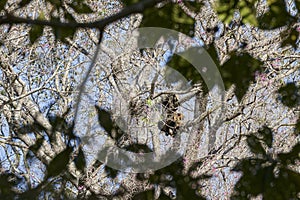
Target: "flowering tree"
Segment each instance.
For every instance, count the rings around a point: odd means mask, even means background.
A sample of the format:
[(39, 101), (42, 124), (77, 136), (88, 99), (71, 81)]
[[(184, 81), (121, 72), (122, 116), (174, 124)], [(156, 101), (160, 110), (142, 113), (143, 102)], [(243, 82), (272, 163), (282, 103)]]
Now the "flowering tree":
[(300, 131), (299, 56), (299, 1), (209, 1), (192, 1), (138, 0), (108, 1), (5, 0), (0, 2), (0, 52), (0, 114), (1, 118), (0, 155), (0, 199), (131, 199), (219, 199), (223, 198), (242, 199), (256, 198), (269, 199), (299, 199), (300, 177), (299, 161), (300, 150), (299, 135)]

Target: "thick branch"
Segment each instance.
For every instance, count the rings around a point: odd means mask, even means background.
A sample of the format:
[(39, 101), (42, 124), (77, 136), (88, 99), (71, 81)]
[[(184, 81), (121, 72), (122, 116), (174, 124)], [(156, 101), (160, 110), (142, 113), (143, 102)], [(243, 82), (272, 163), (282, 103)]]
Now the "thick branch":
[(113, 15), (103, 19), (93, 22), (88, 23), (66, 22), (49, 21), (36, 19), (32, 19), (19, 17), (9, 14), (6, 15), (0, 18), (0, 24), (28, 24), (41, 25), (54, 27), (71, 28), (97, 28), (101, 30), (102, 30), (108, 25), (118, 20), (128, 16), (132, 14), (140, 13), (144, 11), (146, 9), (154, 6), (158, 3), (163, 1), (165, 0), (145, 0), (138, 3), (125, 7), (124, 9), (117, 13)]

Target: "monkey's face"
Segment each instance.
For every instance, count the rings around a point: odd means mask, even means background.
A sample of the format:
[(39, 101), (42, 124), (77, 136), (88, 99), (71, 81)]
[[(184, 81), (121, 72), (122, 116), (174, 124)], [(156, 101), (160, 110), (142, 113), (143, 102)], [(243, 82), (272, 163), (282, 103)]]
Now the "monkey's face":
[(170, 135), (174, 137), (177, 133), (177, 131), (182, 125), (182, 121), (184, 117), (182, 113), (180, 113), (174, 112), (171, 118), (167, 119), (164, 123), (164, 125), (159, 129), (165, 132), (167, 136)]
[(182, 126), (182, 122), (183, 118), (184, 118), (182, 113), (176, 112), (178, 109), (178, 108), (180, 105), (178, 98), (176, 94), (169, 94), (162, 102), (163, 107), (165, 112), (166, 112), (166, 117), (165, 121), (163, 121), (164, 126), (160, 126), (160, 130), (161, 130), (166, 133), (167, 136), (170, 135), (174, 137), (177, 133), (177, 130)]
[(173, 119), (176, 123), (177, 122), (181, 124), (183, 119), (184, 119), (184, 117), (182, 113), (177, 113), (177, 112), (173, 114)]

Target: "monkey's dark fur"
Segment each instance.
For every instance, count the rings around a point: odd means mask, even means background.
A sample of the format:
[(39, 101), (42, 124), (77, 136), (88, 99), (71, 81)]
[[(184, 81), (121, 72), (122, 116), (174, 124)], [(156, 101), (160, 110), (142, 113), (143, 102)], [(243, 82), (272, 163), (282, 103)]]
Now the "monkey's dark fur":
[(166, 120), (163, 121), (158, 124), (159, 129), (164, 132), (165, 132), (167, 136), (171, 135), (169, 136), (175, 137), (177, 133), (182, 124), (183, 116), (183, 114), (181, 113), (175, 112), (179, 109), (178, 108), (180, 105), (179, 101), (176, 95), (174, 94), (169, 94), (162, 102), (163, 107), (167, 114)]

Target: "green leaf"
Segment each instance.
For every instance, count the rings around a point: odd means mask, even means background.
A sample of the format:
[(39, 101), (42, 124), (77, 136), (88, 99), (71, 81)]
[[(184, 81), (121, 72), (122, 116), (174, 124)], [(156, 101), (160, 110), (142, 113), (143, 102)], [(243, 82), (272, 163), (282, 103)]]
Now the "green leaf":
[(25, 180), (19, 177), (15, 174), (14, 173), (4, 172), (3, 168), (1, 169), (3, 170), (0, 174), (0, 195), (1, 199), (7, 200), (16, 199), (16, 196), (17, 198), (19, 192), (16, 189), (17, 187), (18, 189), (21, 184), (24, 184), (24, 181), (21, 180)]
[[(19, 3), (20, 7), (23, 7), (27, 5), (32, 1), (30, 0), (23, 0)], [(1, 1), (2, 1), (3, 0), (1, 0)]]
[(296, 50), (297, 48), (297, 43), (296, 45), (297, 39), (299, 36), (299, 32), (295, 29), (291, 29), (293, 30), (288, 30), (282, 33), (281, 32), (281, 36), (283, 39), (282, 43), (281, 41), (281, 46), (284, 47), (290, 45)]
[(299, 105), (300, 101), (300, 92), (299, 94), (300, 89), (299, 86), (295, 86), (297, 85), (293, 82), (290, 82), (283, 86), (278, 90), (278, 92), (280, 95), (278, 99), (281, 100), (281, 101), (284, 105), (289, 107), (292, 108), (298, 105)]
[(104, 171), (105, 169), (105, 171), (108, 175), (109, 177), (113, 179), (118, 175), (119, 171), (108, 166), (105, 166)]
[(95, 106), (98, 116), (98, 121), (99, 123), (104, 129), (107, 133), (111, 134), (112, 130), (113, 130), (114, 124), (111, 117), (111, 114), (107, 111), (97, 106)]
[(258, 24), (256, 16), (255, 3), (255, 1), (250, 2), (248, 1), (239, 1), (239, 5), (240, 13), (242, 18), (242, 22), (246, 24), (247, 23), (248, 23), (254, 26), (257, 26)]
[(290, 152), (286, 153), (282, 153), (278, 154), (278, 157), (280, 160), (284, 165), (292, 164), (296, 164), (298, 160), (299, 162), (300, 160), (300, 143), (299, 143), (297, 144), (296, 144)]
[(295, 126), (295, 131), (294, 131), (296, 135), (300, 135), (300, 113)]
[(243, 23), (249, 23), (254, 26), (258, 26), (263, 29), (271, 29), (278, 28), (296, 21), (296, 19), (289, 14), (286, 8), (285, 0), (277, 0), (279, 1), (269, 0), (267, 1), (269, 6), (269, 11), (260, 16), (256, 19), (256, 11), (255, 4), (258, 2), (254, 0), (248, 1), (250, 0), (239, 0), (241, 1), (233, 0), (218, 0), (214, 7), (219, 17), (224, 23), (229, 24), (233, 17), (235, 10), (238, 9), (240, 13)]
[(174, 54), (167, 64), (170, 68), (171, 67), (176, 70), (185, 77), (188, 81), (192, 81), (192, 83), (196, 83), (200, 81), (203, 82), (204, 82), (201, 75), (199, 73), (193, 66), (192, 64), (191, 64), (179, 55), (175, 54)]
[(269, 167), (264, 168), (260, 166), (252, 176), (244, 176), (244, 179), (241, 179), (243, 183), (241, 184), (247, 184), (251, 187), (245, 187), (244, 189), (242, 185), (242, 187), (246, 193), (246, 194), (250, 194), (254, 196), (256, 196), (260, 194), (264, 194), (270, 187), (270, 186), (274, 179), (273, 168), (272, 166), (267, 166)]
[[(62, 42), (66, 42), (66, 38), (68, 37), (72, 39), (76, 31), (76, 29), (75, 28), (61, 27), (57, 26), (53, 26), (53, 31), (56, 39), (62, 41)], [(51, 22), (60, 22), (60, 19), (55, 17), (52, 17), (51, 20)]]
[(78, 154), (75, 158), (74, 161), (76, 168), (82, 172), (84, 172), (84, 170), (86, 166), (86, 161), (84, 153), (82, 149), (83, 148), (79, 148), (79, 150)]
[[(193, 84), (198, 83), (203, 83), (204, 89), (204, 93), (207, 93), (209, 89), (210, 89), (215, 85), (220, 84), (217, 80), (221, 79), (219, 71), (214, 68), (208, 66), (204, 64), (208, 59), (212, 58), (212, 60), (208, 61), (212, 63), (214, 62), (218, 66), (218, 59), (215, 51), (213, 46), (213, 51), (211, 51), (212, 49), (207, 50), (207, 52), (201, 47), (192, 47), (181, 53), (173, 55), (172, 57), (167, 64), (167, 65), (171, 67), (177, 71), (182, 75), (189, 81), (192, 81)], [(197, 60), (203, 60), (203, 63), (198, 67), (203, 67), (203, 70), (199, 69), (199, 73), (193, 65), (184, 59), (185, 58), (188, 60), (192, 63), (196, 61), (195, 58), (197, 58)], [(209, 86), (210, 88), (206, 87)]]
[(257, 26), (256, 12), (255, 7), (255, 1), (241, 0), (240, 1), (236, 0), (220, 0), (218, 1), (217, 1), (214, 7), (214, 8), (217, 12), (218, 16), (225, 24), (229, 24), (232, 21), (235, 10), (238, 9), (240, 12), (241, 17), (243, 23), (249, 23), (254, 26)]
[(122, 0), (122, 1), (124, 4), (126, 6), (134, 4), (140, 2), (140, 0)]
[(288, 13), (286, 8), (286, 4), (284, 0), (278, 0), (276, 1), (272, 0), (268, 0), (269, 10), (268, 12), (258, 18), (259, 26), (260, 28), (267, 29), (272, 29), (281, 27), (289, 24), (293, 21), (295, 21), (295, 18), (294, 18)]
[(239, 55), (235, 54), (231, 56), (231, 57), (224, 65), (220, 67), (220, 72), (221, 70), (222, 77), (225, 83), (225, 88), (228, 89), (232, 84), (236, 84), (236, 89), (235, 94), (240, 101), (247, 91), (251, 83), (254, 82), (255, 78), (255, 71), (261, 71), (260, 65), (261, 67), (262, 63), (246, 53)]
[(182, 2), (186, 5), (185, 6), (189, 8), (189, 10), (191, 10), (197, 13), (199, 12), (201, 8), (204, 4), (203, 2), (193, 1), (184, 1)]
[(275, 177), (274, 171), (275, 165), (261, 160), (245, 159), (239, 162), (235, 168), (236, 169), (238, 165), (239, 170), (233, 170), (243, 172), (243, 174), (239, 181), (236, 184), (234, 189), (235, 191), (231, 197), (231, 199), (253, 199), (250, 197), (255, 197), (261, 194), (263, 199), (281, 200), (282, 199), (297, 199), (297, 196), (300, 190), (300, 174), (296, 172), (290, 170), (284, 167), (279, 167), (278, 172), (280, 173)]
[(72, 153), (73, 149), (72, 147), (67, 147), (67, 148), (53, 158), (53, 161), (52, 159), (47, 167), (47, 169), (48, 175), (47, 173), (48, 178), (51, 177), (57, 176), (58, 175), (67, 169), (66, 168), (66, 167), (69, 162), (71, 153)]
[(76, 22), (75, 18), (69, 13), (65, 13), (65, 18), (66, 18), (68, 22)]
[(300, 192), (300, 173), (298, 173), (294, 171), (287, 169), (286, 168), (286, 172), (288, 175), (288, 180), (290, 181), (290, 185), (289, 188), (295, 188), (295, 192), (294, 194), (298, 197), (300, 197), (296, 194)]
[(295, 0), (296, 8), (298, 9), (298, 13), (300, 10), (300, 0)]
[(69, 125), (68, 124), (65, 118), (61, 116), (55, 115), (57, 116), (50, 116), (48, 117), (49, 121), (52, 126), (52, 132), (59, 131), (59, 132), (63, 132), (67, 130)]
[(236, 184), (234, 190), (236, 191), (232, 194), (231, 199), (252, 199), (249, 197), (255, 197), (260, 194), (264, 195), (263, 196), (273, 190), (272, 185), (275, 181), (275, 177), (273, 172), (275, 166), (268, 163), (263, 160), (257, 159), (246, 158), (241, 161), (234, 167), (233, 171), (243, 172), (242, 176)]
[(229, 24), (233, 17), (233, 14), (237, 5), (237, 1), (227, 0), (224, 1), (220, 0), (215, 3), (214, 8), (217, 12), (218, 16), (220, 19), (222, 21), (227, 24)]
[(275, 192), (275, 195), (279, 195), (282, 197), (279, 199), (299, 199), (300, 185), (300, 174), (296, 172), (286, 168), (281, 168), (277, 179), (275, 183), (275, 187), (273, 191), (274, 194)]
[(126, 149), (125, 150), (136, 153), (149, 153), (154, 152), (147, 146), (149, 145), (134, 143), (132, 144), (131, 144), (122, 148)]
[(185, 13), (177, 4), (171, 4), (169, 3), (160, 8), (155, 7), (147, 9), (143, 12), (143, 19), (141, 23), (141, 27), (159, 27), (171, 29), (183, 33), (187, 35), (192, 36), (194, 35), (194, 28), (195, 20), (186, 14)]
[(72, 2), (74, 3), (70, 4), (70, 7), (73, 8), (76, 13), (80, 14), (84, 14), (93, 13), (93, 11), (90, 7), (90, 6), (84, 3), (76, 3)]
[(252, 135), (248, 136), (247, 137), (247, 141), (246, 139), (248, 146), (249, 146), (252, 153), (260, 155), (266, 155), (266, 153), (259, 140), (256, 136)]
[(74, 3), (80, 4), (84, 2), (86, 0), (73, 0), (73, 4)]
[[(110, 112), (106, 111), (106, 110), (99, 107), (95, 105), (96, 110), (98, 117), (98, 121), (100, 125), (101, 125), (111, 138), (117, 141), (121, 138), (124, 133), (123, 129), (127, 129), (126, 125), (127, 126), (125, 121), (120, 117), (114, 120), (113, 121)], [(120, 129), (119, 125), (123, 126)], [(117, 121), (118, 123), (118, 124), (116, 123)]]
[(29, 149), (30, 150), (35, 153), (39, 150), (42, 145), (44, 141), (44, 138), (42, 136), (38, 136), (38, 138), (33, 145), (30, 146)]
[(47, 1), (53, 5), (57, 7), (61, 7), (62, 3), (61, 5), (62, 1), (60, 0), (45, 0)]
[(8, 0), (1, 0), (0, 3), (0, 11), (3, 10)]
[[(226, 89), (229, 89), (233, 83), (236, 86), (235, 93), (239, 101), (240, 101), (247, 91), (251, 83), (254, 82), (255, 78), (255, 72), (258, 71), (262, 71), (261, 67), (263, 63), (246, 53), (242, 54), (237, 54), (233, 53), (228, 61), (227, 61), (222, 65), (224, 66), (216, 65), (218, 66), (222, 76), (224, 83)], [(216, 63), (218, 63), (217, 59), (217, 53), (214, 47), (212, 46), (207, 50), (215, 62)]]
[(153, 101), (150, 99), (148, 99), (147, 98), (146, 103), (148, 106), (152, 106), (153, 105)]
[(272, 130), (266, 126), (263, 126), (259, 131), (258, 129), (258, 133), (263, 136), (263, 140), (268, 147), (270, 148), (272, 147), (273, 137)]

